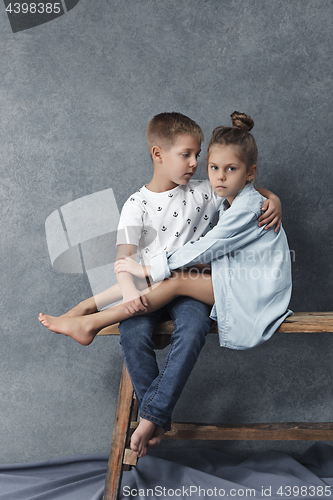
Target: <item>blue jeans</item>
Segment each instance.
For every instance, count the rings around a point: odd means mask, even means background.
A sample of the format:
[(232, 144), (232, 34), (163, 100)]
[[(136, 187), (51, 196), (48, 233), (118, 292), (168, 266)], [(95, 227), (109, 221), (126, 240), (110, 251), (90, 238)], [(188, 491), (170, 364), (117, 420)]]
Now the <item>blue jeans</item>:
[[(178, 297), (165, 307), (152, 313), (127, 319), (119, 325), (120, 338), (126, 365), (130, 375), (140, 410), (140, 416), (151, 421), (167, 430), (170, 430), (172, 412), (175, 405), (205, 343), (205, 338), (210, 328), (211, 321), (209, 317), (211, 307), (194, 299), (187, 297)], [(167, 312), (174, 323), (174, 331), (171, 337), (171, 343), (162, 367), (158, 368), (154, 347), (154, 343), (151, 338), (154, 326)]]

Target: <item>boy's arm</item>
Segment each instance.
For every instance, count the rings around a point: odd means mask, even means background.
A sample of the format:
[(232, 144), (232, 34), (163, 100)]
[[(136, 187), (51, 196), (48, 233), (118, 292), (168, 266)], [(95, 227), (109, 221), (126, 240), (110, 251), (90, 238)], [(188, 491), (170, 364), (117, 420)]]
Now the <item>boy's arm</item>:
[[(145, 296), (141, 296), (134, 283), (132, 274), (128, 272), (121, 272), (117, 274), (117, 280), (122, 292), (123, 298), (123, 302), (125, 303), (129, 313), (132, 314), (139, 311), (146, 311), (146, 307), (148, 304)], [(116, 259), (116, 262), (127, 257), (131, 258), (134, 262), (136, 257), (137, 247), (134, 245), (126, 244), (122, 244), (118, 246), (118, 251)]]
[(262, 226), (266, 225), (265, 230), (272, 228), (276, 224), (275, 232), (277, 232), (280, 228), (282, 217), (282, 208), (280, 200), (275, 194), (268, 190), (263, 188), (258, 188), (257, 191), (263, 196), (268, 199), (262, 204), (262, 209), (265, 213), (258, 218), (259, 222), (258, 226)]

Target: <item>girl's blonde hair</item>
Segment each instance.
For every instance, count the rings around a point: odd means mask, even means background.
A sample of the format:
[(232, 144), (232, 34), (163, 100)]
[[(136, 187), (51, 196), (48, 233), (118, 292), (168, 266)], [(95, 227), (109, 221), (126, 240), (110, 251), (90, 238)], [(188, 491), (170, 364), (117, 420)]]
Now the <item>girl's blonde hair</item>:
[(255, 124), (249, 115), (235, 111), (231, 114), (232, 123), (233, 127), (220, 126), (214, 129), (208, 148), (207, 155), (208, 160), (212, 148), (217, 145), (230, 145), (235, 147), (240, 160), (246, 165), (247, 169), (256, 164), (258, 153), (256, 142), (250, 131)]

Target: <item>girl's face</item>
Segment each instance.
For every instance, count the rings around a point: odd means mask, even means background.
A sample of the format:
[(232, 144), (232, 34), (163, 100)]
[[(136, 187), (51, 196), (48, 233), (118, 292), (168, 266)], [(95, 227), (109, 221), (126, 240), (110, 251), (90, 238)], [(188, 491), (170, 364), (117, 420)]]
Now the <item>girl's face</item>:
[(231, 205), (236, 196), (244, 187), (248, 181), (254, 179), (256, 169), (256, 165), (254, 165), (248, 169), (244, 163), (238, 157), (236, 148), (230, 145), (226, 146), (214, 145), (211, 149), (208, 160), (208, 176), (213, 189), (219, 197), (227, 198), (230, 205)]

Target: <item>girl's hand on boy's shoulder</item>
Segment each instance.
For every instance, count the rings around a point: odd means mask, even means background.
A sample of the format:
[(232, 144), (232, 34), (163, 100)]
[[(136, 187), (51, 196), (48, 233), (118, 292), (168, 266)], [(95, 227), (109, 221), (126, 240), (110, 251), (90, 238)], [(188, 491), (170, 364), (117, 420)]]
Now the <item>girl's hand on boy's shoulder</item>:
[(260, 209), (264, 212), (258, 219), (258, 226), (267, 226), (263, 229), (267, 230), (276, 226), (274, 230), (276, 233), (280, 229), (282, 218), (282, 208), (280, 200), (277, 196), (275, 196), (268, 199), (267, 198)]

